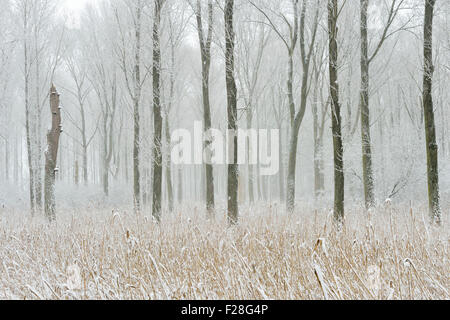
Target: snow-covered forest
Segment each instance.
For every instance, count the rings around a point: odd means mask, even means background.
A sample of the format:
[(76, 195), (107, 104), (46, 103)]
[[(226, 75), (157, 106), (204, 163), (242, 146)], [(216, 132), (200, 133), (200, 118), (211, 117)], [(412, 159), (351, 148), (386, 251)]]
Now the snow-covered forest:
[(0, 0), (0, 260), (0, 298), (59, 299), (120, 299), (124, 298), (165, 299), (257, 299), (450, 298), (449, 225), (450, 191), (450, 0)]

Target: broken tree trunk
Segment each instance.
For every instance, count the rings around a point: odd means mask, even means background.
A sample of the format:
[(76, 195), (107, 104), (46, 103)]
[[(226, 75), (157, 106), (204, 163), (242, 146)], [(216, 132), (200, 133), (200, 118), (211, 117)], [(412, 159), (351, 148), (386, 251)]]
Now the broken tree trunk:
[(50, 91), (50, 106), (52, 121), (52, 126), (47, 135), (47, 149), (45, 153), (45, 157), (46, 161), (45, 166), (45, 190), (44, 194), (45, 196), (45, 213), (50, 222), (56, 220), (56, 207), (54, 191), (55, 187), (55, 180), (56, 172), (58, 171), (56, 166), (60, 136), (62, 131), (61, 118), (61, 110), (59, 104), (60, 102), (59, 95), (53, 84)]

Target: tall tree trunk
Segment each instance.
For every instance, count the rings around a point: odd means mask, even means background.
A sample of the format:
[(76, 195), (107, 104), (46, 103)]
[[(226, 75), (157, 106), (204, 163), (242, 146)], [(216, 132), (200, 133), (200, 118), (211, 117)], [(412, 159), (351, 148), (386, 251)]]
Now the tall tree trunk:
[(74, 182), (76, 187), (80, 186), (79, 185), (79, 164), (78, 160), (75, 160), (74, 169)]
[[(14, 182), (18, 185), (20, 185), (19, 180), (19, 166), (18, 146), (18, 142), (17, 133), (15, 134), (14, 143), (14, 171), (13, 169)], [(22, 161), (20, 161), (20, 164), (22, 164)], [(20, 159), (22, 159), (21, 157)]]
[(432, 91), (432, 85), (434, 69), (433, 62), (433, 24), (435, 0), (425, 0), (424, 42), (424, 65), (423, 88), (423, 100), (426, 140), (427, 152), (428, 183), (429, 213), (432, 221), (441, 224), (441, 213), (439, 187), (438, 156), (438, 148), (436, 140), (435, 116), (434, 115)]
[[(290, 138), (289, 149), (292, 150), (292, 145), (294, 142), (297, 146), (297, 141), (292, 141), (292, 134), (295, 129), (294, 127), (295, 123), (295, 105), (293, 93), (293, 49), (292, 52), (289, 52), (288, 73), (288, 79), (287, 83), (288, 95), (290, 109), (291, 123)], [(287, 175), (286, 200), (287, 212), (294, 212), (295, 200), (295, 166), (293, 170), (293, 165), (296, 166), (290, 158), (294, 155), (289, 151), (288, 170)]]
[(181, 205), (183, 200), (183, 173), (182, 168), (179, 168), (178, 171), (178, 184), (177, 191), (178, 205)]
[[(247, 139), (247, 155), (248, 163), (247, 167), (248, 171), (248, 181), (249, 203), (253, 205), (254, 199), (254, 165), (250, 163), (250, 153), (252, 147), (251, 144), (250, 136), (248, 136)], [(250, 130), (252, 129), (252, 120), (253, 116), (252, 111), (252, 106), (248, 106), (247, 109), (247, 129)]]
[(24, 73), (25, 79), (24, 88), (26, 128), (27, 154), (28, 163), (29, 167), (29, 184), (31, 215), (34, 216), (36, 208), (35, 197), (34, 164), (33, 160), (32, 135), (31, 129), (32, 125), (30, 121), (32, 117), (30, 113), (29, 88), (29, 67), (28, 46), (26, 38), (27, 36), (26, 32), (28, 28), (27, 24), (28, 20), (27, 8), (25, 5), (24, 10), (24, 43), (23, 41), (24, 49)]
[(104, 133), (103, 141), (103, 146), (102, 155), (103, 159), (102, 168), (102, 182), (104, 195), (107, 197), (109, 196), (109, 174), (108, 153), (108, 124), (109, 112), (108, 110), (104, 112), (103, 117), (103, 135)]
[(5, 165), (5, 181), (9, 182), (9, 150), (9, 139), (7, 135), (5, 138), (4, 136), (5, 148), (5, 159), (4, 157)]
[(83, 103), (80, 99), (80, 108), (82, 135), (82, 159), (83, 177), (84, 185), (87, 186), (88, 184), (88, 164), (87, 166), (88, 159), (87, 161), (88, 146), (86, 134), (86, 122), (84, 108)]
[(369, 92), (369, 68), (368, 45), (368, 28), (367, 24), (368, 16), (368, 8), (369, 0), (361, 0), (360, 24), (361, 42), (361, 83), (360, 100), (361, 122), (362, 154), (363, 178), (365, 205), (368, 210), (375, 205), (374, 192), (374, 183), (372, 165), (372, 157), (371, 142), (370, 125)]
[(315, 84), (313, 98), (314, 102), (312, 107), (313, 109), (313, 120), (314, 142), (314, 190), (315, 198), (318, 199), (323, 195), (324, 191), (324, 185), (323, 162), (323, 143), (321, 135), (321, 126), (319, 122), (319, 118), (318, 105), (319, 104), (318, 97), (319, 84), (318, 79), (319, 74), (317, 74)]
[(233, 156), (228, 167), (227, 191), (228, 199), (228, 220), (231, 225), (237, 224), (238, 220), (238, 177), (237, 150), (237, 91), (234, 71), (235, 73), (235, 61), (234, 57), (235, 37), (233, 22), (234, 12), (234, 0), (226, 0), (224, 13), (225, 27), (226, 53), (225, 52), (226, 66), (227, 107), (228, 123), (228, 128), (232, 141), (229, 142), (229, 151)]
[(113, 154), (114, 132), (114, 121), (116, 112), (117, 102), (117, 88), (116, 75), (114, 74), (112, 83), (111, 92), (111, 102), (110, 106), (107, 102), (106, 93), (105, 96), (105, 102), (106, 104), (103, 119), (103, 129), (104, 133), (103, 150), (102, 157), (103, 155), (103, 170), (102, 175), (103, 187), (105, 196), (109, 197), (109, 185), (110, 167)]
[(334, 218), (339, 224), (343, 223), (344, 215), (344, 174), (343, 151), (341, 109), (339, 98), (338, 67), (338, 54), (337, 31), (338, 33), (337, 22), (339, 9), (338, 6), (338, 0), (328, 0), (328, 20), (329, 42), (329, 67), (330, 81), (332, 116), (332, 128), (334, 152), (334, 175), (335, 189), (334, 212)]
[(135, 49), (134, 83), (134, 93), (133, 100), (134, 112), (133, 110), (134, 118), (134, 132), (133, 155), (133, 187), (134, 209), (135, 213), (139, 213), (141, 209), (140, 207), (141, 197), (140, 174), (140, 107), (141, 85), (140, 62), (141, 40), (141, 17), (142, 11), (141, 0), (138, 0), (136, 12), (137, 16), (136, 19), (135, 42), (136, 40)]
[(84, 144), (82, 148), (83, 150), (82, 162), (83, 164), (83, 177), (84, 185), (87, 186), (88, 184), (88, 170), (87, 150), (87, 146), (85, 145)]
[(161, 73), (161, 59), (160, 36), (161, 10), (162, 10), (163, 0), (155, 0), (155, 5), (153, 31), (153, 102), (154, 124), (154, 135), (153, 158), (153, 187), (152, 194), (153, 192), (152, 215), (159, 223), (161, 219), (161, 200), (162, 178), (162, 152), (161, 148), (162, 136), (162, 126), (161, 103), (161, 81), (160, 77)]
[[(304, 0), (302, 6), (300, 18), (300, 27), (299, 32), (302, 67), (302, 78), (300, 107), (297, 113), (295, 110), (295, 106), (291, 100), (291, 134), (289, 148), (289, 157), (287, 185), (287, 208), (288, 212), (293, 213), (295, 206), (296, 173), (297, 159), (297, 155), (299, 131), (305, 115), (309, 90), (309, 69), (318, 26), (319, 5), (317, 2), (317, 7), (315, 15), (312, 37), (308, 52), (306, 52), (305, 45), (305, 30), (306, 8), (306, 0)], [(298, 7), (294, 4), (294, 10)], [(290, 85), (292, 91), (292, 82)], [(292, 62), (290, 62), (290, 69), (291, 67)]]
[(172, 164), (170, 148), (171, 146), (171, 139), (169, 121), (169, 114), (166, 114), (165, 121), (165, 134), (167, 149), (166, 173), (166, 182), (167, 192), (168, 202), (169, 212), (173, 212), (174, 206), (173, 194), (172, 171)]
[(50, 95), (50, 109), (52, 117), (52, 125), (51, 129), (47, 134), (47, 150), (45, 154), (46, 161), (45, 168), (45, 212), (46, 216), (50, 222), (56, 220), (56, 207), (54, 190), (55, 188), (55, 176), (57, 171), (56, 166), (59, 144), (60, 135), (62, 130), (61, 121), (61, 111), (59, 105), (60, 99), (55, 87), (52, 84)]
[(284, 201), (285, 197), (285, 188), (284, 170), (283, 151), (283, 147), (282, 149), (283, 144), (283, 140), (281, 132), (282, 132), (282, 126), (281, 122), (278, 126), (280, 134), (279, 135), (279, 158), (280, 164), (278, 176), (279, 178), (279, 198), (281, 202)]
[[(208, 133), (212, 125), (209, 91), (211, 56), (211, 48), (213, 29), (213, 5), (211, 0), (208, 1), (208, 31), (205, 39), (203, 28), (201, 9), (201, 1), (197, 0), (197, 10), (196, 14), (198, 34), (201, 50), (202, 72), (202, 95), (203, 105), (204, 127), (205, 136)], [(211, 162), (211, 155), (209, 149), (211, 146), (211, 137), (207, 137), (204, 145), (208, 158), (205, 165), (206, 183), (206, 208), (210, 217), (214, 214), (215, 202), (213, 166)]]

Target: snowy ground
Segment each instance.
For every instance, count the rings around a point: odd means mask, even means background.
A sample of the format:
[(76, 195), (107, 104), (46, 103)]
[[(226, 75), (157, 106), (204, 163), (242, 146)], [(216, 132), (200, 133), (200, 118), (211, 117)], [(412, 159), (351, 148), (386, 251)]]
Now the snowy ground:
[(50, 226), (41, 218), (30, 219), (18, 211), (2, 212), (0, 218), (0, 299), (325, 299), (450, 299), (449, 225), (447, 220), (442, 228), (429, 227), (423, 208), (381, 208), (370, 217), (359, 211), (348, 212), (345, 229), (339, 234), (334, 231), (331, 216), (326, 212), (305, 209), (290, 217), (281, 214), (282, 209), (275, 205), (266, 205), (250, 211), (243, 210), (241, 224), (233, 228), (227, 228), (225, 219), (218, 217), (215, 222), (204, 220), (202, 210), (194, 206), (178, 211), (159, 226), (146, 216), (137, 217), (128, 210), (59, 211), (58, 222)]

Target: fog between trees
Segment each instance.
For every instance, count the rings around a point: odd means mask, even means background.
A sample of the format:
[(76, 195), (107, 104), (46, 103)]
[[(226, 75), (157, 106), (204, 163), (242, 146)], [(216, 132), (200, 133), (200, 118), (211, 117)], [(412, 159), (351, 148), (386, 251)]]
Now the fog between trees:
[[(0, 0), (0, 108), (0, 149), (0, 202), (4, 208), (15, 208), (36, 216), (45, 211), (50, 220), (57, 219), (59, 209), (70, 207), (132, 208), (136, 212), (151, 213), (157, 221), (188, 204), (196, 203), (212, 216), (227, 213), (231, 224), (239, 222), (239, 207), (281, 202), (288, 212), (295, 212), (297, 203), (309, 203), (318, 208), (334, 208), (335, 219), (342, 221), (346, 207), (370, 209), (388, 202), (427, 205), (434, 221), (440, 222), (450, 206), (449, 74), (450, 70), (450, 2), (442, 0), (341, 1), (295, 0), (276, 1), (268, 0), (90, 0), (78, 13), (68, 12), (62, 0)], [(261, 175), (261, 164), (212, 164), (174, 165), (171, 158), (172, 134), (177, 128), (193, 131), (195, 121), (202, 121), (204, 130), (279, 129), (279, 172), (272, 176)], [(228, 146), (237, 161), (237, 138)], [(49, 105), (56, 90), (59, 95), (59, 105)], [(203, 145), (208, 149), (213, 139), (207, 135)], [(54, 117), (61, 111), (61, 127)], [(48, 134), (50, 128), (61, 137)], [(206, 152), (206, 161), (214, 156)]]

